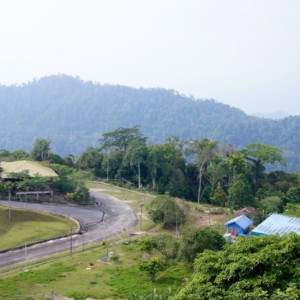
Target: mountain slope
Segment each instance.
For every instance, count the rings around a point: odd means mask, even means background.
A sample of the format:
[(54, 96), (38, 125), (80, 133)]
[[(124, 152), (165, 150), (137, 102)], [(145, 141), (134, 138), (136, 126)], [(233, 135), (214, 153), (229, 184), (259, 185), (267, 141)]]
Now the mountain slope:
[(300, 144), (300, 138), (298, 133), (300, 128), (300, 117), (291, 117), (280, 120), (271, 120), (249, 116), (240, 110), (217, 102), (213, 100), (198, 100), (181, 95), (172, 90), (158, 89), (138, 89), (122, 86), (102, 85), (63, 75), (45, 77), (21, 86), (0, 86), (0, 148), (11, 150), (23, 148), (29, 152), (36, 138), (50, 138), (53, 151), (64, 155), (71, 152), (77, 154), (85, 150), (87, 146), (98, 146), (98, 139), (102, 133), (114, 130), (120, 127), (131, 127), (139, 124), (144, 135), (148, 137), (150, 142), (160, 142), (171, 136), (177, 135), (184, 139), (205, 137), (218, 140), (222, 144), (232, 144), (238, 147), (242, 147), (251, 142), (260, 142), (280, 147), (285, 150), (292, 169), (300, 169), (300, 161), (297, 154)]

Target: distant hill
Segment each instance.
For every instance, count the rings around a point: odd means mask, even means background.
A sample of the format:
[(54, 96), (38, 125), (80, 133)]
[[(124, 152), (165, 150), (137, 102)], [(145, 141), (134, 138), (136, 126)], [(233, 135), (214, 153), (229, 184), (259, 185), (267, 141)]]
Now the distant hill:
[(135, 125), (140, 125), (141, 130), (151, 143), (164, 141), (168, 137), (177, 135), (184, 139), (201, 138), (205, 137), (217, 140), (221, 144), (232, 144), (240, 148), (251, 142), (258, 142), (277, 146), (285, 150), (290, 170), (300, 170), (300, 158), (298, 154), (300, 147), (300, 117), (290, 117), (279, 120), (273, 120), (249, 116), (240, 110), (212, 100), (196, 99), (181, 95), (175, 91), (158, 88), (148, 89), (135, 89), (130, 87), (114, 85), (103, 85), (83, 81), (78, 78), (62, 75), (41, 78), (20, 86), (0, 86), (0, 148), (11, 150), (22, 149), (30, 151), (36, 138), (50, 138), (53, 152), (63, 155), (70, 153), (77, 155), (84, 151), (87, 146), (99, 146), (98, 140), (102, 133), (114, 130), (120, 127), (131, 127)]

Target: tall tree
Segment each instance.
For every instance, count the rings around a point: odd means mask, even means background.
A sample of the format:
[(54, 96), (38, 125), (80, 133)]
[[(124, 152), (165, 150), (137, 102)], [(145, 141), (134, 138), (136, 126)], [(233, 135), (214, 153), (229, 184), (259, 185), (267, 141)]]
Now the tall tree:
[(209, 161), (216, 157), (217, 147), (217, 142), (215, 141), (210, 140), (206, 139), (201, 139), (203, 140), (195, 140), (191, 142), (190, 146), (187, 150), (186, 153), (189, 155), (195, 155), (196, 159), (196, 163), (198, 167), (199, 172), (198, 191), (197, 197), (197, 201), (199, 204), (203, 195), (202, 186), (202, 184), (203, 174), (208, 165)]
[(138, 188), (140, 189), (142, 185), (141, 184), (141, 165), (145, 160), (147, 153), (147, 147), (139, 140), (133, 140), (130, 144), (128, 148), (128, 150), (124, 158), (124, 160), (128, 162), (129, 163), (131, 167), (135, 167), (137, 168), (138, 176)]
[(50, 147), (50, 141), (46, 139), (37, 139), (34, 144), (31, 155), (34, 160), (41, 161), (47, 160), (49, 156), (51, 148)]
[(98, 151), (100, 150), (93, 148), (88, 148), (86, 151), (81, 154), (76, 163), (77, 167), (84, 170), (89, 169), (93, 171), (96, 176), (100, 176), (102, 174), (102, 170), (101, 168), (102, 166), (103, 154)]
[(253, 193), (250, 184), (243, 174), (237, 176), (236, 180), (233, 182), (228, 191), (228, 206), (233, 209), (241, 208), (242, 207), (252, 205), (254, 200)]
[(152, 191), (156, 191), (157, 185), (157, 180), (163, 177), (169, 173), (170, 169), (170, 165), (165, 155), (165, 149), (164, 145), (153, 145), (149, 147), (148, 148), (147, 167), (149, 179), (151, 180), (152, 187)]
[(103, 158), (102, 167), (102, 172), (107, 175), (107, 179), (114, 179), (119, 177), (119, 174), (124, 157), (124, 151), (121, 151), (113, 150), (109, 152), (104, 154)]
[(163, 147), (164, 155), (166, 159), (169, 163), (174, 169), (181, 168), (179, 169), (184, 169), (185, 165), (185, 161), (183, 157), (183, 150), (186, 143), (186, 142), (181, 140), (178, 136), (174, 136), (176, 137), (171, 137), (166, 139), (166, 142), (162, 145)]
[(226, 159), (226, 163), (229, 168), (230, 172), (229, 177), (229, 183), (232, 183), (237, 175), (245, 173), (247, 168), (247, 164), (244, 156), (240, 153), (236, 152), (237, 153), (234, 153)]
[(139, 126), (135, 126), (131, 128), (118, 128), (117, 130), (110, 132), (102, 134), (102, 138), (99, 140), (101, 144), (100, 150), (107, 150), (111, 149), (122, 150), (127, 151), (128, 147), (132, 141), (137, 140), (144, 144), (146, 143), (147, 138), (143, 136), (140, 130)]
[(249, 143), (242, 151), (242, 152), (246, 157), (248, 160), (254, 163), (259, 163), (266, 164), (264, 163), (274, 164), (276, 163), (285, 164), (285, 163), (282, 150), (280, 148), (264, 144), (258, 143)]
[(245, 157), (247, 161), (250, 165), (250, 170), (253, 174), (253, 184), (255, 191), (257, 190), (260, 185), (260, 182), (263, 177), (263, 173), (265, 169), (265, 164), (271, 164), (273, 165), (277, 163), (284, 165), (285, 163), (282, 150), (277, 147), (272, 146), (258, 143), (251, 143), (246, 146), (241, 152)]

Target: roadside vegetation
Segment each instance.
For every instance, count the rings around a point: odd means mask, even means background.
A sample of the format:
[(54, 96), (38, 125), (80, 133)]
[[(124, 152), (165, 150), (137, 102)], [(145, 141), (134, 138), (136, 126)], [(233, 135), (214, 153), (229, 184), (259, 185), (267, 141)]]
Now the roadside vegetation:
[[(167, 290), (170, 286), (174, 290), (185, 285), (186, 281), (192, 275), (192, 270), (189, 265), (178, 262), (169, 262), (167, 268), (157, 274), (155, 282), (151, 282), (147, 273), (140, 271), (139, 266), (142, 261), (146, 261), (141, 257), (142, 253), (137, 242), (128, 243), (109, 247), (109, 251), (118, 254), (119, 258), (118, 262), (106, 261), (107, 250), (99, 244), (99, 248), (91, 251), (56, 262), (46, 264), (38, 267), (30, 268), (28, 273), (22, 272), (1, 276), (0, 284), (0, 288), (2, 299), (51, 299), (51, 293), (79, 299), (85, 299), (90, 296), (96, 299), (126, 299), (134, 293), (141, 295), (151, 293), (155, 288), (158, 292)], [(157, 255), (154, 251), (152, 255)]]

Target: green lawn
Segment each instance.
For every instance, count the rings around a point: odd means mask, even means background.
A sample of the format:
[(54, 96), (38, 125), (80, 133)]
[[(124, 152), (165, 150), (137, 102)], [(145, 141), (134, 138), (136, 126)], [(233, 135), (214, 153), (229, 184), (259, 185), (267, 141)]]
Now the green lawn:
[[(120, 256), (120, 262), (115, 264), (104, 262), (100, 259), (106, 256), (107, 249), (100, 247), (91, 251), (56, 262), (47, 264), (37, 267), (31, 267), (29, 272), (22, 272), (0, 276), (0, 287), (1, 299), (46, 299), (50, 295), (52, 291), (56, 294), (75, 298), (76, 299), (83, 299), (90, 297), (97, 299), (125, 299), (134, 292), (138, 294), (143, 294), (151, 292), (155, 289), (158, 291), (166, 290), (170, 287), (174, 290), (185, 285), (183, 278), (190, 278), (192, 270), (187, 266), (181, 263), (173, 263), (163, 272), (158, 275), (157, 280), (153, 283), (150, 282), (149, 278), (138, 270), (138, 264), (142, 259), (138, 244), (133, 242), (128, 245), (123, 244), (108, 248), (109, 252), (114, 251)], [(94, 264), (95, 269), (87, 269), (90, 263)]]
[(0, 250), (21, 246), (26, 243), (28, 244), (48, 239), (69, 233), (72, 226), (73, 230), (77, 229), (77, 224), (73, 221), (67, 218), (62, 217), (45, 213), (35, 212), (29, 210), (17, 209), (11, 209), (11, 221), (9, 221), (9, 207), (0, 207)]

